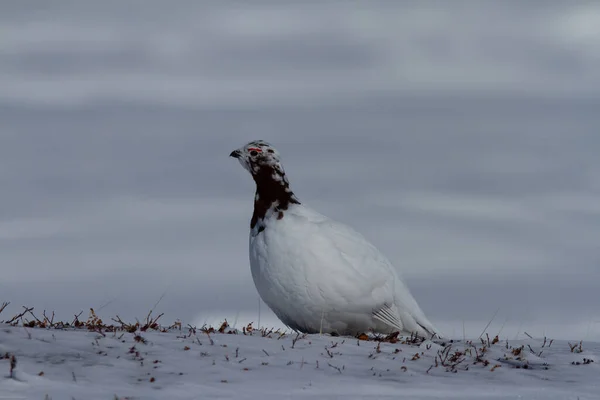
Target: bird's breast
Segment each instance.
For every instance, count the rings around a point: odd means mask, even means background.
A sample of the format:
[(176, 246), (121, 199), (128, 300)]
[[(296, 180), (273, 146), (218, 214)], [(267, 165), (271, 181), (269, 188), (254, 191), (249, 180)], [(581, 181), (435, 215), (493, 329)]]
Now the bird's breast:
[(250, 263), (252, 276), (256, 286), (263, 299), (268, 303), (268, 298), (305, 298), (311, 282), (315, 283), (315, 276), (318, 269), (318, 263), (314, 262), (310, 248), (307, 244), (306, 236), (309, 232), (300, 224), (295, 224), (292, 218), (285, 215), (282, 219), (272, 218), (265, 221), (265, 229), (256, 236), (250, 235)]

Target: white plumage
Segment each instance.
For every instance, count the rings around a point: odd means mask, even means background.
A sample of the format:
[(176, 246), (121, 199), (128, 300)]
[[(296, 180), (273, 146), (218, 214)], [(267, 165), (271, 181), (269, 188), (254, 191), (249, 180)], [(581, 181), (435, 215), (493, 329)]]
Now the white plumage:
[(252, 175), (257, 185), (250, 235), (250, 263), (253, 280), (262, 299), (284, 324), (295, 330), (308, 333), (336, 333), (342, 335), (354, 335), (371, 331), (386, 333), (399, 331), (403, 334), (415, 334), (428, 338), (436, 336), (437, 331), (427, 319), (394, 267), (384, 255), (360, 234), (348, 226), (333, 220), (300, 203), (290, 188), (277, 151), (265, 141), (254, 141), (231, 153)]

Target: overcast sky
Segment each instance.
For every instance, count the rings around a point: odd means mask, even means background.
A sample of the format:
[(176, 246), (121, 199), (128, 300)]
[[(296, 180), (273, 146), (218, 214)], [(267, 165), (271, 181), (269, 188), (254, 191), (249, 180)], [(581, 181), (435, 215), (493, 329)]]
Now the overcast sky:
[[(0, 22), (0, 300), (13, 302), (5, 313), (16, 312), (23, 305), (55, 311), (66, 319), (77, 311), (103, 307), (101, 315), (143, 316), (165, 294), (156, 311), (165, 312), (165, 324), (178, 318), (195, 324), (238, 315), (243, 323), (257, 320), (258, 296), (249, 272), (248, 231), (254, 188), (250, 176), (228, 154), (252, 139), (268, 139), (280, 152), (293, 189), (303, 202), (356, 228), (375, 243), (401, 271), (428, 317), (449, 336), (477, 336), (499, 308), (490, 331), (515, 336), (518, 332), (574, 339), (600, 338), (600, 2), (507, 1), (439, 2), (266, 2), (135, 1), (71, 2), (18, 1), (1, 4)], [(262, 322), (275, 322), (262, 305)]]

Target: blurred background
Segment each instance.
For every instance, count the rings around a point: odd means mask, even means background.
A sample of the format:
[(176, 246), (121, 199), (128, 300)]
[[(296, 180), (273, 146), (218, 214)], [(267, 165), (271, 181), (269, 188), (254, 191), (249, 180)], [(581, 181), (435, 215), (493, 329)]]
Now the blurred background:
[[(447, 2), (237, 1), (20, 1), (0, 3), (0, 301), (12, 301), (2, 317), (17, 313), (23, 305), (54, 311), (62, 319), (93, 306), (102, 317), (144, 318), (150, 308), (166, 313), (161, 322), (215, 323), (227, 317), (231, 324), (257, 323), (259, 304), (248, 263), (248, 228), (255, 186), (246, 172), (227, 154), (254, 138), (270, 141), (281, 153), (292, 187), (300, 199), (326, 215), (350, 224), (376, 244), (402, 272), (415, 297), (431, 320), (449, 337), (477, 337), (493, 317), (488, 333), (511, 338), (525, 334), (579, 340), (600, 338), (600, 3), (583, 1), (459, 1)], [(260, 324), (279, 324), (263, 304)]]

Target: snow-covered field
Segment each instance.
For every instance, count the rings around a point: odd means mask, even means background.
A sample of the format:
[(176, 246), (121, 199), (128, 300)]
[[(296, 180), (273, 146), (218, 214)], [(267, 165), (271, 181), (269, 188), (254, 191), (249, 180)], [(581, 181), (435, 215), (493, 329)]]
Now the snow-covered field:
[(496, 340), (486, 335), (484, 339), (418, 343), (405, 339), (380, 342), (373, 339), (311, 335), (307, 336), (255, 329), (251, 331), (226, 329), (222, 333), (181, 326), (153, 330), (128, 332), (126, 327), (113, 332), (102, 329), (91, 331), (85, 325), (79, 328), (43, 328), (3, 323), (0, 327), (0, 399), (130, 399), (284, 398), (401, 398), (420, 399), (445, 398), (468, 399), (486, 398), (507, 399), (600, 399), (600, 343), (531, 338), (526, 340)]

